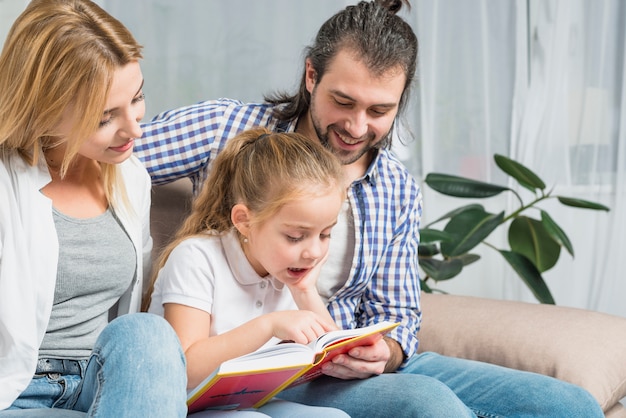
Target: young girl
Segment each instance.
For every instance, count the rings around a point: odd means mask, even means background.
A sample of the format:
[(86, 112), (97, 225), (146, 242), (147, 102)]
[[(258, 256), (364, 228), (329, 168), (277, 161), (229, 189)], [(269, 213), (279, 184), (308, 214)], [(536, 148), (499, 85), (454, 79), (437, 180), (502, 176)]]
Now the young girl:
[[(189, 389), (195, 387), (224, 361), (249, 353), (266, 344), (274, 344), (283, 339), (306, 344), (324, 332), (337, 328), (316, 290), (317, 275), (328, 250), (331, 229), (335, 223), (345, 195), (341, 166), (337, 159), (319, 144), (295, 133), (273, 133), (264, 128), (244, 132), (230, 141), (217, 157), (205, 185), (194, 202), (191, 213), (161, 257), (149, 311), (164, 315), (178, 334), (186, 354)], [(274, 416), (346, 416), (341, 410), (316, 408), (274, 400), (259, 410)]]
[(185, 417), (186, 381), (184, 357), (177, 337), (167, 322), (155, 315), (139, 314), (123, 315), (109, 323), (110, 317), (139, 310), (144, 271), (150, 267), (149, 256), (152, 244), (149, 232), (150, 180), (146, 171), (132, 155), (134, 140), (143, 134), (138, 123), (144, 115), (143, 78), (139, 63), (141, 49), (127, 28), (89, 0), (33, 0), (16, 20), (6, 39), (0, 61), (0, 417), (36, 417), (71, 416), (112, 417)]

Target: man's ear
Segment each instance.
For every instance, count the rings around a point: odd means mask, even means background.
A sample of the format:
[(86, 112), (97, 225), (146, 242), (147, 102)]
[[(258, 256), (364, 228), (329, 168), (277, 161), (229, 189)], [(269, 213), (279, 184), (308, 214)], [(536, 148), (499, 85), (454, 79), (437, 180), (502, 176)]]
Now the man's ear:
[(236, 204), (231, 210), (231, 220), (233, 224), (242, 236), (247, 237), (249, 230), (250, 216), (250, 212), (248, 208), (243, 204)]
[(313, 90), (317, 81), (317, 72), (314, 68), (310, 58), (305, 59), (305, 82), (306, 88), (309, 93), (312, 93)]

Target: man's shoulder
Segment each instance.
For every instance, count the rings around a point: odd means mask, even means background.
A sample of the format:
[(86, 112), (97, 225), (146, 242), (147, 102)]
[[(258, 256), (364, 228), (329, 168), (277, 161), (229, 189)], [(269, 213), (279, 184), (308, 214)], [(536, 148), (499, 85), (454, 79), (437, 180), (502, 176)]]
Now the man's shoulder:
[(255, 115), (264, 115), (272, 113), (274, 105), (267, 103), (246, 103), (239, 100), (227, 98), (216, 99), (203, 101), (190, 105), (180, 107), (162, 112), (145, 125), (160, 123), (182, 119), (207, 120), (211, 118), (221, 118), (239, 114), (247, 119), (255, 117)]

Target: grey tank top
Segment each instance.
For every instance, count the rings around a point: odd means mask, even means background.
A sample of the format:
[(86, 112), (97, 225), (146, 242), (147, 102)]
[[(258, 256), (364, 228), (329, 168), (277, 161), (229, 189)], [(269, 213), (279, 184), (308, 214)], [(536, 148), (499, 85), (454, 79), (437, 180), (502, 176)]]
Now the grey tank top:
[(56, 284), (53, 305), (48, 327), (39, 351), (39, 358), (85, 359), (89, 357), (96, 340), (101, 331), (108, 322), (108, 312), (130, 285), (136, 273), (136, 256), (135, 249), (129, 237), (111, 210), (97, 217), (86, 219), (78, 219), (67, 216), (53, 208), (53, 216), (59, 242), (59, 253)]

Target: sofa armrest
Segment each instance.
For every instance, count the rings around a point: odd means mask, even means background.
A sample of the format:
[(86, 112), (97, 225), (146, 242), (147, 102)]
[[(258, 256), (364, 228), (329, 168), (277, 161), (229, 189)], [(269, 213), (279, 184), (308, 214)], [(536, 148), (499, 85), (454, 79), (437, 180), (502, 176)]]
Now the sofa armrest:
[(605, 412), (617, 407), (620, 412), (615, 416), (625, 416), (619, 401), (626, 396), (626, 318), (580, 309), (556, 306), (462, 296), (422, 293), (423, 322), (418, 335), (420, 340), (419, 352), (431, 351), (450, 356), (481, 361), (552, 376), (585, 388), (596, 398)]

